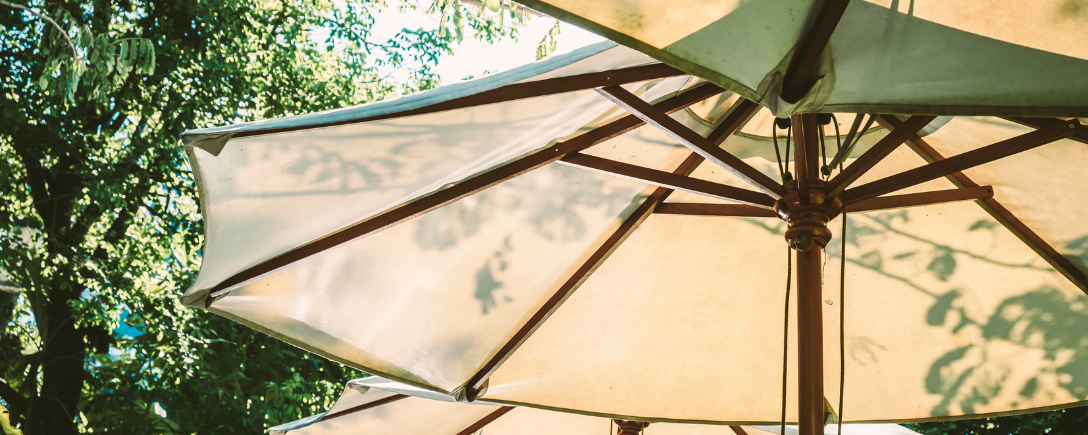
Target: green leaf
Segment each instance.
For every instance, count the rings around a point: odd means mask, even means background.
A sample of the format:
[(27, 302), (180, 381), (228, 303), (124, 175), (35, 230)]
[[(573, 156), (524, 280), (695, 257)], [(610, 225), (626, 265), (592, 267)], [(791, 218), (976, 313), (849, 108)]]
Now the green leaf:
[(118, 59), (118, 65), (124, 65), (128, 64), (129, 46), (129, 41), (121, 41), (118, 43), (119, 47), (119, 53), (117, 57)]

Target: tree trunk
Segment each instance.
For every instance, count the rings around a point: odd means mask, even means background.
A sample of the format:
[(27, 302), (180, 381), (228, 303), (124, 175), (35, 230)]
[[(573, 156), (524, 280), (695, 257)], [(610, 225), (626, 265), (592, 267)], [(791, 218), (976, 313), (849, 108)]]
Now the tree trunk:
[(42, 385), (39, 395), (30, 405), (25, 421), (25, 435), (73, 435), (78, 433), (76, 423), (78, 405), (84, 382), (85, 347), (82, 335), (75, 325), (74, 318), (68, 306), (68, 302), (77, 296), (68, 291), (54, 290), (50, 295), (50, 301), (46, 308), (49, 318), (46, 338), (41, 361)]

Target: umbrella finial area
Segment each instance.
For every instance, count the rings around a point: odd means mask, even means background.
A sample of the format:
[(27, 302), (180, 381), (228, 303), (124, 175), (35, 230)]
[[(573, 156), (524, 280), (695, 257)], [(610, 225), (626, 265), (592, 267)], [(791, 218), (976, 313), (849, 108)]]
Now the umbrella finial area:
[(644, 422), (629, 420), (614, 419), (613, 421), (617, 427), (616, 435), (636, 435), (641, 434), (643, 429), (651, 424), (648, 422)]

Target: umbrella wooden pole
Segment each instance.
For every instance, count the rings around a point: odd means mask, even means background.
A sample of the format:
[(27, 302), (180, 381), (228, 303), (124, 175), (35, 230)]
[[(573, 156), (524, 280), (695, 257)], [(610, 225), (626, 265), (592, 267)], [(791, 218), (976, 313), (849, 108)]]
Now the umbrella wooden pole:
[(798, 371), (799, 431), (801, 435), (817, 435), (823, 433), (824, 417), (822, 322), (821, 267), (822, 247), (815, 245), (807, 251), (796, 251), (797, 271), (798, 354), (799, 358)]
[(818, 156), (819, 132), (815, 114), (794, 115), (793, 122), (797, 145), (794, 160), (794, 167), (797, 179), (784, 184), (783, 197), (775, 203), (775, 211), (788, 225), (785, 235), (786, 242), (796, 250), (797, 275), (798, 344), (798, 422), (800, 435), (819, 435), (823, 433), (824, 415), (823, 374), (822, 274), (821, 265), (823, 249), (831, 239), (831, 231), (826, 227), (830, 219), (841, 207), (841, 201), (834, 199), (825, 205), (826, 183), (819, 178)]

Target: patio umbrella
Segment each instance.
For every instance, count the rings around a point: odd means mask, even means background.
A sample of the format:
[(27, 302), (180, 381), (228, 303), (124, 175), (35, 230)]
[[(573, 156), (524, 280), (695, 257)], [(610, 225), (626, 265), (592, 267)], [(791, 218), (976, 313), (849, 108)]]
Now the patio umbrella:
[[(755, 102), (611, 42), (510, 71), (393, 100), (334, 111), (186, 132), (184, 136), (199, 183), (206, 233), (202, 270), (184, 300), (339, 362), (462, 401), (482, 400), (642, 421), (739, 424), (772, 423), (782, 418), (782, 394), (767, 393), (789, 371), (786, 412), (805, 435), (820, 431), (826, 399), (850, 422), (902, 422), (1003, 414), (1084, 404), (1088, 393), (1088, 343), (1081, 332), (1088, 323), (1086, 203), (1074, 192), (1088, 177), (1088, 137), (1076, 118), (871, 116), (795, 114), (789, 124)], [(770, 355), (782, 355), (789, 256), (795, 256), (797, 291), (788, 298), (798, 331), (788, 339), (789, 367), (767, 362)], [(845, 292), (840, 292), (841, 246), (847, 246)], [(843, 209), (852, 216), (845, 240), (839, 234)], [(846, 396), (836, 387), (845, 371)], [(838, 322), (844, 293), (849, 308)]]
[[(461, 435), (476, 434), (509, 435), (553, 434), (588, 435), (603, 434), (632, 435), (642, 433), (654, 435), (756, 435), (780, 434), (780, 426), (768, 427), (696, 425), (667, 423), (644, 423), (556, 412), (524, 407), (505, 406), (483, 402), (472, 404), (456, 403), (449, 397), (375, 377), (351, 380), (334, 406), (324, 413), (270, 428), (269, 435), (338, 435), (358, 434), (379, 435)], [(853, 424), (844, 426), (843, 433), (849, 435), (911, 435), (916, 433), (897, 425), (885, 424)], [(797, 434), (796, 426), (787, 426), (785, 434)]]

